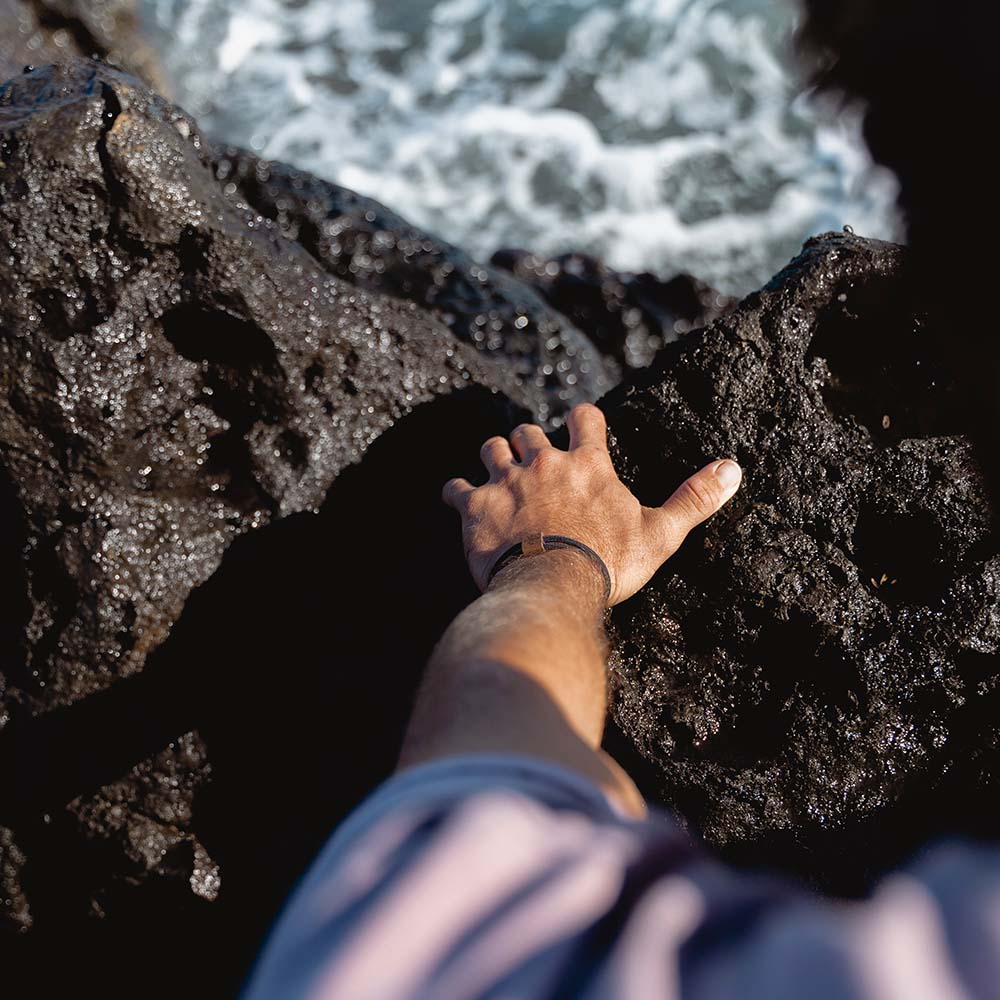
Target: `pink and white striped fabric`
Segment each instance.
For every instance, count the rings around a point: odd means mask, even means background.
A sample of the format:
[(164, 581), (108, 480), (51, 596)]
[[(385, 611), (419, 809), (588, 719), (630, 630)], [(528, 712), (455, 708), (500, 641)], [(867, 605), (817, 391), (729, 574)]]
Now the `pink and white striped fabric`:
[(778, 882), (732, 873), (697, 849), (669, 818), (658, 814), (640, 823), (620, 817), (597, 788), (572, 772), (526, 757), (473, 756), (437, 762), (402, 773), (381, 786), (336, 832), (282, 914), (249, 984), (244, 1000), (533, 1000), (537, 998), (668, 998), (764, 1000), (950, 1000), (1000, 997), (1000, 848), (960, 844), (937, 847), (908, 872), (891, 876), (867, 903), (823, 902)]

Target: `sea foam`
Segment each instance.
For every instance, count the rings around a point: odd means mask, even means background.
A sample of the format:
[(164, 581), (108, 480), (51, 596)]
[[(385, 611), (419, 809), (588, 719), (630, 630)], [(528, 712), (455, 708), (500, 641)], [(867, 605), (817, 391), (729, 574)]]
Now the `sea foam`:
[(795, 6), (770, 0), (144, 0), (146, 18), (163, 52), (181, 101), (214, 136), (300, 166), (373, 197), (444, 238), (486, 258), (499, 246), (519, 245), (546, 254), (583, 249), (622, 269), (692, 272), (731, 293), (758, 286), (786, 262), (808, 235), (848, 224), (864, 235), (898, 238), (894, 180), (872, 165), (860, 140), (857, 112), (820, 107), (804, 93), (792, 49)]

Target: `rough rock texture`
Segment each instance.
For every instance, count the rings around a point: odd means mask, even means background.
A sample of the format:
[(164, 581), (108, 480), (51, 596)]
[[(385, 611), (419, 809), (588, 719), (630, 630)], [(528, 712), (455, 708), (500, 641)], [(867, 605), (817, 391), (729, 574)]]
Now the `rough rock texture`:
[(589, 255), (573, 252), (550, 260), (522, 250), (501, 250), (494, 255), (491, 263), (536, 286), (553, 307), (572, 319), (604, 353), (610, 355), (626, 370), (646, 367), (664, 345), (693, 329), (701, 327), (728, 311), (736, 302), (692, 276), (683, 274), (665, 281), (650, 273), (632, 273), (615, 271)]
[(21, 885), (20, 874), (25, 861), (25, 856), (13, 839), (13, 833), (8, 828), (0, 826), (0, 909), (4, 914), (4, 918), (7, 928), (26, 929), (30, 923), (27, 901)]
[(95, 864), (88, 874), (93, 886), (91, 904), (96, 913), (103, 916), (103, 900), (123, 882), (139, 882), (151, 874), (189, 883), (192, 893), (209, 901), (216, 900), (222, 883), (219, 868), (192, 830), (194, 797), (197, 789), (209, 780), (211, 771), (204, 743), (196, 733), (189, 732), (152, 758), (137, 765), (125, 777), (101, 788), (96, 794), (70, 801), (68, 811), (86, 838), (109, 843), (107, 854), (112, 861), (105, 871)]
[[(176, 617), (189, 590), (211, 573), (231, 537), (279, 515), (318, 507), (338, 471), (357, 459), (380, 432), (413, 405), (488, 371), (502, 384), (504, 375), (412, 308), (370, 298), (328, 278), (300, 248), (283, 240), (272, 225), (227, 203), (214, 184), (194, 122), (114, 71), (81, 64), (69, 70), (35, 71), (0, 90), (0, 127), (3, 131), (0, 220), (9, 254), (0, 277), (3, 456), (29, 519), (29, 584), (33, 604), (24, 676), (8, 676), (7, 698), (40, 707), (67, 704), (136, 669)], [(45, 592), (30, 581), (44, 575)]]
[(476, 262), (463, 251), (415, 227), (378, 202), (285, 165), (264, 161), (230, 146), (217, 153), (216, 173), (230, 195), (243, 198), (259, 213), (275, 221), (283, 235), (302, 244), (330, 273), (359, 287), (418, 303), (433, 312), (457, 337), (487, 353), (501, 355), (520, 382), (545, 392), (535, 412), (545, 422), (582, 400), (595, 400), (617, 381), (616, 365), (609, 366), (592, 344), (563, 313), (558, 312), (528, 283), (514, 280), (505, 271)]
[[(223, 196), (195, 123), (129, 77), (95, 63), (25, 73), (0, 89), (0, 452), (9, 480), (1, 491), (9, 539), (3, 545), (5, 584), (15, 592), (4, 612), (4, 634), (20, 633), (20, 656), (7, 654), (2, 665), (0, 725), (30, 727), (30, 717), (72, 705), (141, 670), (150, 652), (164, 641), (191, 591), (213, 574), (232, 539), (279, 517), (318, 508), (335, 478), (402, 414), (437, 395), (477, 382), (526, 403), (545, 399), (544, 389), (520, 388), (502, 368), (414, 307), (365, 293), (329, 276), (303, 248), (284, 239), (273, 224)], [(94, 834), (119, 836), (113, 823), (81, 805), (81, 824)], [(21, 795), (34, 802), (36, 780), (25, 777)], [(22, 923), (26, 917), (13, 902), (6, 910)], [(162, 757), (150, 773), (166, 774)]]
[[(811, 240), (800, 258), (727, 317), (665, 349), (648, 375), (603, 401), (614, 435), (616, 461), (642, 498), (658, 503), (685, 474), (713, 457), (734, 455), (747, 471), (743, 490), (647, 589), (613, 615), (619, 635), (615, 716), (622, 729), (655, 764), (665, 797), (717, 844), (751, 845), (754, 860), (794, 866), (779, 831), (809, 856), (816, 881), (840, 888), (901, 855), (932, 826), (962, 825), (957, 812), (930, 808), (937, 785), (969, 791), (963, 812), (994, 795), (1000, 710), (1000, 567), (984, 482), (967, 439), (968, 403), (942, 353), (940, 334), (906, 306), (904, 250), (842, 234)], [(834, 847), (865, 828), (866, 855), (837, 858)]]
[(96, 57), (111, 65), (137, 74), (161, 93), (169, 92), (158, 60), (139, 35), (138, 0), (0, 0), (0, 80), (6, 80), (21, 72), (25, 65), (40, 66), (75, 57)]

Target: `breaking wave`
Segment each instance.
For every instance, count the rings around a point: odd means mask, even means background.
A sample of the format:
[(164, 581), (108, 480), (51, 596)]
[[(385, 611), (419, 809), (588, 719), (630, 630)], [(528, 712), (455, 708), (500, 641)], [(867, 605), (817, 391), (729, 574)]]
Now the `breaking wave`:
[(144, 0), (146, 14), (182, 103), (218, 139), (245, 145), (268, 157), (286, 160), (377, 199), (426, 228), (484, 258), (499, 246), (522, 246), (546, 254), (583, 249), (622, 269), (692, 272), (733, 294), (759, 286), (786, 262), (809, 234), (848, 225), (866, 236), (898, 237), (893, 179), (872, 166), (861, 142), (856, 113), (818, 106), (804, 94), (792, 49), (795, 6), (780, 0)]

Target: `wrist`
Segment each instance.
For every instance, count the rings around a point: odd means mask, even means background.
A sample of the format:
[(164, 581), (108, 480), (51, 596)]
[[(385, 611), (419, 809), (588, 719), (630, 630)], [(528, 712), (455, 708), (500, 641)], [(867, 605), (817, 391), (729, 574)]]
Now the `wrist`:
[(614, 586), (610, 571), (601, 556), (593, 549), (576, 538), (557, 534), (546, 535), (539, 532), (527, 536), (520, 542), (510, 547), (497, 558), (487, 577), (486, 586), (509, 563), (528, 557), (536, 556), (548, 551), (563, 549), (575, 550), (587, 557), (600, 574), (604, 585), (603, 606), (610, 606)]
[(549, 593), (560, 598), (572, 609), (577, 609), (587, 617), (600, 617), (606, 606), (606, 584), (604, 575), (594, 560), (583, 551), (573, 548), (553, 548), (537, 554), (516, 559), (501, 568), (487, 587), (488, 592), (517, 588)]

